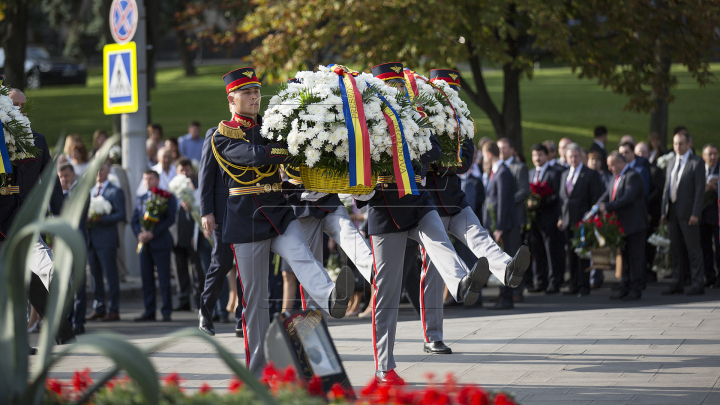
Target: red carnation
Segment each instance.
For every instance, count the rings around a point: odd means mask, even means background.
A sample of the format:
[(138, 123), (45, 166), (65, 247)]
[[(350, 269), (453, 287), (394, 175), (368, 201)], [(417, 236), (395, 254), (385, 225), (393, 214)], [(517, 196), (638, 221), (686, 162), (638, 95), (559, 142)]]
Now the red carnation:
[(531, 192), (541, 198), (545, 198), (554, 194), (553, 188), (546, 182), (541, 182), (539, 183), (531, 183), (530, 188)]
[(174, 372), (169, 374), (163, 380), (166, 386), (178, 386), (182, 379), (179, 375), (179, 374)]
[(206, 394), (212, 391), (212, 389), (210, 385), (206, 382), (205, 382), (200, 386), (199, 390), (200, 394)]
[(511, 400), (506, 394), (502, 393), (499, 393), (494, 397), (495, 405), (516, 405), (514, 401)]
[(345, 398), (346, 394), (346, 390), (338, 383), (336, 382), (331, 388), (330, 392), (329, 392), (328, 396), (330, 400), (336, 400)]
[(56, 393), (58, 395), (62, 396), (62, 394), (63, 384), (59, 381), (56, 379), (50, 379), (46, 380), (46, 389)]
[(436, 389), (429, 388), (425, 390), (422, 398), (422, 402), (426, 404), (439, 405), (450, 405), (450, 400), (449, 396), (436, 390)]
[(244, 382), (240, 380), (237, 376), (233, 376), (233, 378), (230, 382), (228, 388), (229, 391), (233, 393), (237, 393), (243, 386)]
[(293, 383), (297, 382), (297, 375), (293, 366), (288, 366), (284, 371), (281, 381), (287, 383)]
[(92, 383), (92, 379), (91, 379), (89, 374), (91, 369), (87, 368), (81, 372), (75, 372), (72, 378), (72, 384), (76, 392), (80, 392), (84, 390), (89, 385)]
[(369, 383), (362, 389), (361, 394), (364, 396), (369, 396), (373, 394), (374, 394), (378, 387), (378, 383), (376, 378), (373, 377)]
[(625, 233), (625, 231), (623, 227), (621, 225), (619, 228), (620, 233), (624, 235)]
[(322, 382), (320, 378), (316, 375), (314, 375), (312, 379), (310, 381), (308, 385), (308, 392), (310, 395), (323, 397), (324, 396), (324, 392), (322, 388)]
[(461, 389), (457, 396), (457, 398), (459, 405), (488, 405), (488, 398), (486, 393), (481, 389), (479, 387), (470, 385), (471, 386), (466, 386)]

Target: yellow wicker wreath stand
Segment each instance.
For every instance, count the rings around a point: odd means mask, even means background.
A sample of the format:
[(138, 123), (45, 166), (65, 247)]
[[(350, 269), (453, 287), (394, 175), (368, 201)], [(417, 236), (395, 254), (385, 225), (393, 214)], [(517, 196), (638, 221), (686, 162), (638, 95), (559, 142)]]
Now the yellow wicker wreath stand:
[(333, 175), (330, 171), (320, 169), (312, 168), (302, 165), (299, 172), (306, 190), (328, 193), (357, 194), (368, 194), (374, 189), (374, 185), (377, 181), (377, 175), (372, 175), (372, 182), (373, 186), (369, 187), (360, 185), (351, 187), (349, 185), (349, 173), (342, 176)]

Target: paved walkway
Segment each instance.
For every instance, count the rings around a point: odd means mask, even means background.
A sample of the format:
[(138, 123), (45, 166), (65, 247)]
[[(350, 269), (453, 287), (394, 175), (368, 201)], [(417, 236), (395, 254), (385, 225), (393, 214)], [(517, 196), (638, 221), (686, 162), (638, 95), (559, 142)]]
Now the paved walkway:
[[(420, 385), (426, 383), (425, 374), (431, 372), (440, 377), (451, 371), (462, 382), (473, 382), (489, 389), (503, 389), (514, 393), (521, 404), (720, 404), (720, 291), (715, 289), (700, 297), (660, 297), (660, 285), (646, 290), (643, 300), (629, 304), (608, 300), (609, 289), (594, 291), (592, 296), (580, 298), (531, 294), (513, 311), (496, 312), (478, 308), (446, 310), (445, 341), (455, 352), (451, 355), (428, 355), (422, 352), (420, 324), (411, 309), (402, 306), (395, 352), (398, 372), (409, 384)], [(183, 385), (190, 389), (206, 382), (219, 389), (225, 389), (231, 374), (208, 346), (193, 340), (171, 343), (151, 356), (159, 373), (179, 372), (185, 380)], [(352, 382), (357, 387), (364, 385), (374, 374), (371, 323), (366, 319), (330, 321), (330, 331)], [(195, 313), (175, 313), (173, 323), (137, 324), (125, 321), (111, 324), (89, 323), (88, 331), (108, 328), (129, 335), (130, 340), (141, 346), (149, 345), (160, 336), (183, 327), (196, 327)], [(52, 375), (69, 380), (73, 371), (88, 367), (95, 373), (107, 369), (111, 362), (92, 352), (78, 352), (54, 368)], [(233, 325), (218, 325), (218, 341), (244, 361), (243, 341), (233, 336)], [(141, 310), (138, 302), (125, 306), (122, 318), (129, 320)]]

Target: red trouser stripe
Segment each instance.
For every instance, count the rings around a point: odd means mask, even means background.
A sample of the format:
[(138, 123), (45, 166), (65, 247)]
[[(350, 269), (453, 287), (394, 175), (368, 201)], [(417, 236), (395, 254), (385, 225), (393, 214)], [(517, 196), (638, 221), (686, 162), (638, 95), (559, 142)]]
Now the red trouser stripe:
[(378, 370), (378, 358), (377, 347), (376, 324), (376, 299), (378, 291), (377, 292), (376, 282), (378, 275), (378, 271), (375, 260), (374, 247), (372, 238), (372, 234), (370, 237), (371, 252), (373, 257), (373, 266), (375, 270), (375, 276), (373, 279), (373, 284), (372, 309), (373, 340), (374, 359), (375, 361), (376, 370)]
[(430, 342), (427, 335), (427, 329), (426, 320), (424, 292), (425, 288), (425, 277), (427, 273), (428, 269), (426, 259), (426, 252), (424, 248), (425, 247), (421, 247), (422, 255), (422, 265), (423, 269), (420, 282), (420, 293), (421, 319), (424, 338), (426, 343)]
[(231, 244), (234, 258), (236, 263), (236, 268), (237, 276), (239, 281), (240, 287), (243, 293), (242, 305), (243, 307), (243, 312), (241, 317), (243, 329), (243, 334), (245, 347), (246, 363), (246, 367), (250, 368), (250, 353), (249, 349), (248, 340), (247, 328), (245, 318), (245, 311), (244, 311), (247, 306), (245, 299), (244, 286), (243, 286), (239, 271), (239, 263), (236, 256), (234, 248), (234, 244)]

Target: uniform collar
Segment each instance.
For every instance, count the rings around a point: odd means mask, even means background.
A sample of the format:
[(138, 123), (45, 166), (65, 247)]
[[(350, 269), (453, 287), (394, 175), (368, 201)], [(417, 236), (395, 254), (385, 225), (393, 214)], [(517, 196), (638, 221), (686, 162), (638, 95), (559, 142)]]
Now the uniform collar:
[(249, 128), (257, 124), (253, 119), (243, 116), (235, 112), (233, 114), (233, 121), (238, 122), (242, 128)]

